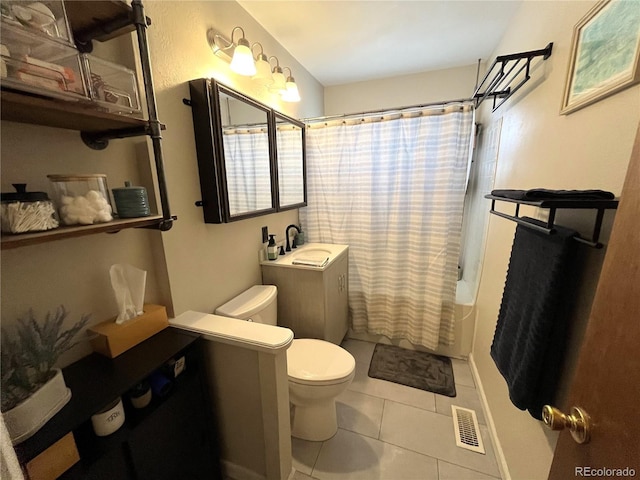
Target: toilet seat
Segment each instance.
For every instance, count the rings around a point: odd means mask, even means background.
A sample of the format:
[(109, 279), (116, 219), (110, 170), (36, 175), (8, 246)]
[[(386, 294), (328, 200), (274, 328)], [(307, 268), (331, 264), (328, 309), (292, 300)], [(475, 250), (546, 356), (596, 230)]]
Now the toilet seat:
[(287, 351), (287, 369), (289, 381), (300, 384), (313, 386), (337, 384), (350, 381), (354, 373), (355, 367), (355, 360), (349, 352), (342, 348), (327, 341), (315, 339), (294, 339), (291, 346)]

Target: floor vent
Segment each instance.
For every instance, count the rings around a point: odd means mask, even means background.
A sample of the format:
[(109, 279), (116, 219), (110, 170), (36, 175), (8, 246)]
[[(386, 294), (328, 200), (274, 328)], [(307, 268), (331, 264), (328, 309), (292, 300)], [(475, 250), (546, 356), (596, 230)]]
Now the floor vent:
[(452, 412), (455, 436), (457, 446), (463, 448), (479, 453), (485, 454), (485, 450), (479, 428), (475, 411), (453, 405), (451, 406)]

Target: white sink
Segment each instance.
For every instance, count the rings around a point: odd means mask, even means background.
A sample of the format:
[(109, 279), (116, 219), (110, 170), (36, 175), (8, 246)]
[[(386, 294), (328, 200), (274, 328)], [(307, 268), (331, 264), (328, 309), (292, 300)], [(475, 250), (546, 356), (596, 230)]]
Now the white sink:
[(316, 243), (308, 243), (284, 254), (284, 256), (279, 255), (277, 259), (270, 261), (266, 259), (263, 252), (261, 254), (261, 264), (267, 266), (274, 266), (290, 268), (296, 268), (318, 270), (324, 270), (337, 258), (346, 253), (348, 249), (348, 245)]
[(303, 248), (304, 246), (296, 249), (290, 253), (294, 260), (298, 257), (306, 259), (311, 259), (320, 260), (328, 257), (332, 254), (331, 250), (324, 248), (315, 248), (317, 247), (309, 248)]

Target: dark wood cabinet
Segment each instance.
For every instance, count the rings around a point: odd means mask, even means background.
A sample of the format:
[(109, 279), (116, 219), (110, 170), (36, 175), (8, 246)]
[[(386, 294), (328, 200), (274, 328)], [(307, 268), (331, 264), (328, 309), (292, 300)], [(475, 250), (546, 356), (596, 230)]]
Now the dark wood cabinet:
[[(138, 478), (153, 480), (170, 480), (179, 479), (190, 480), (215, 478), (211, 460), (211, 452), (208, 440), (208, 434), (203, 425), (202, 413), (207, 407), (201, 399), (196, 382), (190, 381), (178, 390), (154, 412), (153, 420), (141, 423), (131, 434), (128, 444), (134, 469)], [(169, 441), (157, 441), (164, 438)]]
[[(196, 335), (169, 327), (113, 360), (94, 353), (62, 370), (72, 394), (72, 400), (35, 435), (16, 447), (19, 458), (25, 464), (71, 430), (73, 433), (81, 460), (59, 478), (66, 480), (85, 479), (110, 480), (221, 479), (216, 435), (209, 400), (205, 366), (203, 361), (202, 340)], [(134, 409), (126, 395), (128, 390), (158, 370), (163, 371), (167, 362), (185, 356), (185, 370), (173, 380), (169, 392), (163, 397), (155, 395), (147, 408)], [(91, 424), (91, 415), (118, 397), (122, 397), (125, 411), (125, 423), (119, 430), (106, 437), (96, 437)]]

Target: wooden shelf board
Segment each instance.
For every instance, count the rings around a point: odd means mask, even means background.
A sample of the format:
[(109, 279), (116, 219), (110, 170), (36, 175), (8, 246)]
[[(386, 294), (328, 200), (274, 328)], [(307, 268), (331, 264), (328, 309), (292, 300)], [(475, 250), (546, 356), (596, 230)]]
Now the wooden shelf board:
[[(73, 1), (65, 3), (67, 14), (71, 27), (74, 32), (80, 32), (94, 29), (97, 26), (107, 23), (116, 18), (129, 15), (132, 10), (130, 6), (123, 1), (114, 0), (116, 1), (99, 1), (83, 2)], [(135, 31), (135, 25), (128, 25), (127, 27), (96, 37), (98, 41), (106, 41), (126, 33)]]
[(147, 120), (99, 111), (79, 102), (65, 101), (29, 95), (6, 90), (2, 90), (0, 94), (2, 114), (2, 120), (12, 121), (80, 131), (95, 132), (102, 132), (108, 130), (115, 130), (123, 128), (140, 127), (147, 125)]
[(13, 234), (3, 234), (0, 242), (2, 250), (38, 244), (58, 240), (83, 236), (100, 233), (114, 233), (124, 229), (133, 228), (137, 228), (156, 225), (164, 218), (159, 215), (154, 216), (128, 219), (120, 219), (105, 223), (83, 226), (77, 226), (61, 227), (48, 231), (11, 235)]

